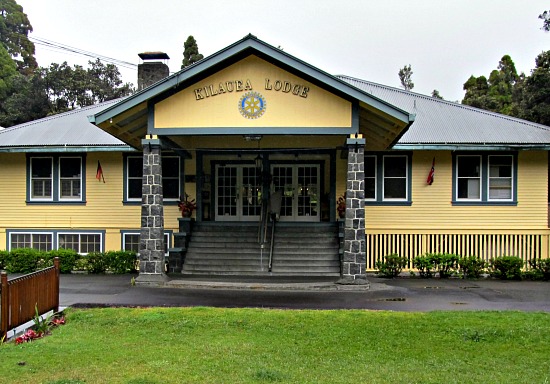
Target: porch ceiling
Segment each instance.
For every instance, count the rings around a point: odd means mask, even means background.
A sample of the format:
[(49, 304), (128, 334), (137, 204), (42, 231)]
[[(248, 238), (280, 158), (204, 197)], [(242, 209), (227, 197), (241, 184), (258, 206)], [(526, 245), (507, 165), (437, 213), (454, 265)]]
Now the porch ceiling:
[(141, 140), (145, 138), (147, 132), (148, 120), (148, 112), (147, 103), (143, 102), (124, 112), (113, 117), (109, 120), (102, 122), (99, 127), (131, 146), (137, 149), (142, 148)]
[(407, 124), (400, 120), (379, 110), (375, 109), (371, 106), (365, 103), (360, 103), (359, 114), (359, 130), (363, 135), (366, 140), (366, 150), (375, 151), (386, 150), (393, 146), (406, 131), (412, 122), (412, 121)]

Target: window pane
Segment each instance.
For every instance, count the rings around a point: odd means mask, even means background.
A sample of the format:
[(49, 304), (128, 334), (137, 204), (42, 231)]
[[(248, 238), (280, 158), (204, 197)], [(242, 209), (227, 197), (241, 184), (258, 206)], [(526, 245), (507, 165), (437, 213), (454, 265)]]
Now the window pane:
[(37, 177), (38, 178), (52, 178), (52, 158), (32, 158), (31, 160), (32, 176), (33, 178)]
[(58, 248), (63, 249), (71, 249), (77, 252), (79, 252), (79, 235), (77, 234), (60, 234), (59, 237), (59, 243)]
[(179, 177), (179, 158), (177, 157), (163, 157), (162, 160), (162, 169), (163, 177)]
[(52, 250), (52, 235), (50, 234), (33, 234), (32, 237), (32, 247), (35, 249), (42, 251), (48, 251)]
[(33, 180), (32, 179), (32, 184), (31, 197), (34, 198), (47, 198), (51, 197), (52, 193), (52, 183), (51, 179), (44, 180), (37, 179)]
[(31, 234), (11, 234), (11, 240), (10, 249), (25, 248), (31, 248)]
[(489, 199), (493, 199), (512, 200), (512, 156), (489, 156)]
[(458, 177), (480, 177), (480, 160), (481, 160), (479, 156), (457, 156), (458, 168)]
[(368, 199), (375, 199), (376, 197), (376, 185), (375, 178), (366, 178), (365, 181), (365, 198)]
[(128, 197), (129, 199), (133, 198), (137, 198), (141, 199), (142, 195), (142, 182), (141, 178), (139, 179), (134, 179), (128, 180)]
[(63, 178), (80, 178), (81, 172), (81, 158), (60, 158), (60, 176)]
[(141, 178), (143, 174), (143, 161), (142, 157), (129, 157), (127, 158), (128, 164), (128, 176), (131, 177), (136, 177)]
[(463, 178), (458, 180), (458, 198), (461, 199), (476, 199), (476, 200), (480, 199), (480, 179), (471, 179)]
[(129, 251), (139, 252), (139, 248), (140, 236), (139, 234), (124, 234), (124, 250)]
[(82, 234), (81, 236), (80, 234), (81, 246), (81, 253), (100, 252), (101, 250), (100, 235), (96, 234)]
[(373, 156), (365, 156), (365, 177), (375, 177), (376, 173), (376, 158)]
[(384, 199), (406, 199), (406, 178), (391, 178), (384, 180)]
[(406, 169), (406, 156), (393, 157), (395, 156), (384, 156), (384, 177), (406, 177), (407, 170)]
[(179, 180), (177, 179), (169, 179), (163, 178), (163, 197), (166, 198), (178, 198), (180, 194), (179, 193)]

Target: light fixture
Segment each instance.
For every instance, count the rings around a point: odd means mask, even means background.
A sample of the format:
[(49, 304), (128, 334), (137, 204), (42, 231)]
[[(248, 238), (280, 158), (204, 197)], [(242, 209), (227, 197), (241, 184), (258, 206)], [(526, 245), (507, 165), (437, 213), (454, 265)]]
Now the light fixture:
[(243, 135), (243, 137), (245, 140), (246, 141), (255, 141), (259, 142), (262, 138), (262, 135), (261, 135), (245, 134), (247, 135)]
[(255, 158), (254, 160), (256, 168), (261, 171), (262, 169), (263, 161), (263, 157), (259, 153)]

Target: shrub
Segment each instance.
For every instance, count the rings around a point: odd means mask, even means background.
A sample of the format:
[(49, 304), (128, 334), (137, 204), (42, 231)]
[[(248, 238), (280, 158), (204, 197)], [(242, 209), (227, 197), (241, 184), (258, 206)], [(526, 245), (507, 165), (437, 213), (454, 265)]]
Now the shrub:
[(459, 257), (458, 255), (445, 253), (440, 253), (436, 254), (431, 254), (429, 255), (432, 259), (440, 278), (447, 278), (453, 275), (456, 271), (458, 263)]
[(462, 278), (479, 278), (485, 271), (487, 264), (485, 261), (475, 256), (470, 256), (466, 257), (461, 257), (458, 261), (459, 268), (462, 275)]
[(529, 261), (529, 266), (530, 264), (531, 270), (526, 275), (530, 277), (535, 280), (539, 280), (550, 281), (550, 259), (534, 259)]
[(85, 256), (87, 260), (87, 269), (89, 273), (95, 274), (104, 273), (108, 266), (107, 260), (104, 253), (98, 252), (92, 252)]
[(9, 252), (7, 251), (0, 251), (0, 270), (5, 269), (5, 267), (9, 254)]
[(417, 256), (413, 261), (413, 267), (418, 269), (419, 273), (422, 278), (430, 278), (433, 276), (432, 271), (433, 271), (435, 266), (434, 267), (433, 259), (427, 255), (423, 256)]
[(105, 255), (107, 262), (108, 269), (112, 272), (116, 274), (132, 273), (136, 271), (137, 257), (135, 252), (129, 251), (108, 251)]
[(11, 251), (8, 256), (6, 261), (5, 268), (8, 273), (30, 273), (36, 271), (38, 268), (42, 253), (40, 251), (30, 248), (19, 248)]
[(60, 263), (60, 273), (66, 274), (75, 269), (76, 264), (77, 260), (81, 257), (77, 252), (71, 249), (60, 249), (49, 251), (46, 255), (45, 259), (46, 261), (45, 266), (52, 266), (54, 258), (58, 256)]
[(491, 259), (489, 265), (489, 272), (491, 276), (505, 280), (521, 280), (522, 275), (521, 271), (524, 265), (523, 260), (516, 256), (504, 256), (493, 259)]
[(390, 278), (396, 277), (400, 274), (402, 270), (407, 264), (407, 258), (401, 257), (397, 254), (389, 254), (384, 257), (386, 261), (377, 261), (376, 266), (378, 270), (375, 274)]

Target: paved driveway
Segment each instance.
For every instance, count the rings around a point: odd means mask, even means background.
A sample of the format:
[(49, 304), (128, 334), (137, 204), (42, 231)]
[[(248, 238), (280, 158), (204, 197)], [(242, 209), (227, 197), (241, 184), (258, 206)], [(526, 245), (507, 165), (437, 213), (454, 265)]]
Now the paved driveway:
[(225, 307), (256, 307), (298, 309), (359, 309), (409, 311), (455, 310), (514, 310), (550, 312), (550, 282), (520, 282), (491, 280), (493, 279), (471, 280), (451, 279), (447, 280), (406, 278), (386, 279), (370, 276), (370, 289), (366, 290), (362, 287), (341, 287), (326, 279), (244, 278), (190, 279), (173, 279), (166, 287), (131, 286), (131, 275), (61, 275), (60, 306), (202, 306)]

